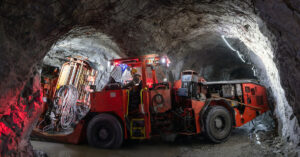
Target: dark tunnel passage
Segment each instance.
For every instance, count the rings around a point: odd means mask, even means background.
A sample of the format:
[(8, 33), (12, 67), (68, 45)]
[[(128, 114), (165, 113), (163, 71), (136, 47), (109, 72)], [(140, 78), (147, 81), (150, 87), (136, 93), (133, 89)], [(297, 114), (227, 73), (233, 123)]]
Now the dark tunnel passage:
[(97, 90), (101, 90), (109, 79), (109, 73), (112, 69), (108, 61), (113, 58), (138, 56), (155, 53), (168, 55), (171, 61), (169, 76), (170, 81), (178, 80), (181, 70), (191, 69), (196, 71), (207, 80), (212, 81), (244, 79), (258, 79), (269, 91), (269, 95), (274, 101), (274, 115), (278, 123), (278, 137), (288, 144), (289, 149), (298, 150), (300, 137), (299, 122), (300, 118), (299, 105), (299, 51), (299, 36), (295, 35), (300, 33), (299, 21), (300, 3), (295, 0), (279, 0), (268, 2), (261, 0), (245, 0), (241, 1), (213, 0), (195, 1), (191, 0), (167, 1), (129, 1), (125, 0), (115, 1), (111, 0), (103, 1), (38, 1), (10, 2), (3, 0), (0, 4), (0, 46), (1, 50), (0, 67), (0, 118), (0, 149), (1, 155), (12, 156), (33, 156), (33, 151), (29, 140), (29, 136), (42, 110), (42, 97), (40, 87), (41, 68), (43, 64), (53, 66), (60, 67), (67, 57), (73, 55), (85, 56), (95, 63), (101, 75), (97, 79)]
[[(172, 67), (175, 79), (179, 79), (179, 75), (177, 71), (181, 71), (185, 69), (192, 69), (196, 71), (207, 80), (210, 81), (233, 80), (238, 79), (257, 79), (257, 78), (253, 64), (248, 56), (250, 54), (254, 55), (242, 42), (237, 39), (226, 39), (221, 35), (210, 32), (200, 36), (193, 40), (188, 41), (184, 44), (183, 48), (186, 52), (185, 54), (179, 55), (175, 52), (169, 54), (175, 53), (174, 59), (180, 61)], [(233, 45), (239, 48), (241, 52), (236, 52), (231, 49)], [(227, 43), (230, 42), (231, 44)]]

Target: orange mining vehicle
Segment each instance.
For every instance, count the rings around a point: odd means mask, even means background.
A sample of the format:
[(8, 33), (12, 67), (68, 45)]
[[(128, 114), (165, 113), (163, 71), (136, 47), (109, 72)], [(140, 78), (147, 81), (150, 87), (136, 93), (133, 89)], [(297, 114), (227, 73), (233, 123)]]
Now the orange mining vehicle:
[(229, 81), (207, 82), (194, 71), (190, 70), (181, 72), (181, 78), (173, 83), (167, 81), (165, 75), (166, 69), (170, 62), (167, 56), (149, 55), (134, 58), (116, 59), (110, 61), (115, 67), (111, 74), (110, 80), (102, 91), (95, 92), (90, 92), (90, 103), (88, 113), (75, 125), (72, 133), (64, 134), (55, 132), (43, 132), (37, 129), (34, 134), (63, 142), (79, 143), (82, 140), (86, 139), (90, 145), (102, 148), (116, 148), (121, 146), (124, 140), (129, 139), (149, 139), (154, 136), (172, 134), (178, 134), (193, 135), (203, 133), (213, 142), (219, 143), (227, 140), (230, 135), (232, 128), (241, 126), (252, 120), (259, 115), (269, 110), (267, 100), (266, 89), (255, 81), (249, 80), (237, 80)]

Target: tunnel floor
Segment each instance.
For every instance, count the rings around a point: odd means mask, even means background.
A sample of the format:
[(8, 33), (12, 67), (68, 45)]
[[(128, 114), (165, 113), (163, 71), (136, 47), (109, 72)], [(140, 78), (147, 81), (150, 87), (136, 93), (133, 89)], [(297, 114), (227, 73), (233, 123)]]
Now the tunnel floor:
[(249, 130), (246, 128), (237, 128), (232, 131), (231, 136), (227, 142), (219, 144), (212, 144), (201, 136), (197, 137), (177, 137), (174, 142), (163, 142), (159, 139), (153, 139), (148, 141), (138, 142), (131, 141), (127, 141), (122, 148), (118, 149), (111, 150), (103, 149), (98, 149), (91, 147), (87, 145), (75, 145), (67, 144), (36, 141), (31, 140), (34, 150), (42, 151), (46, 153), (50, 157), (80, 157), (84, 156), (95, 157), (103, 156), (122, 157), (141, 157), (139, 156), (148, 157), (192, 157), (196, 156), (207, 157), (216, 157), (220, 156), (225, 157), (234, 157), (271, 156), (275, 156), (279, 155), (271, 154), (265, 149), (259, 145), (254, 143), (249, 137)]

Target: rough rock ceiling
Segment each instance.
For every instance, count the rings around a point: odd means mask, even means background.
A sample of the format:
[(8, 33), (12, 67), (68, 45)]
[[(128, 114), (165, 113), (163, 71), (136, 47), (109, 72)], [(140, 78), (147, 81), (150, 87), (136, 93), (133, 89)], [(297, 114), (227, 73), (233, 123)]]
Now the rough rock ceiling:
[[(176, 51), (169, 52), (168, 56), (172, 61), (169, 75), (172, 80), (179, 79), (180, 72), (184, 70), (191, 69), (195, 70), (208, 81), (240, 79), (252, 79), (256, 78), (253, 65), (250, 58), (246, 58), (251, 54), (253, 54), (244, 44), (237, 39), (226, 39), (226, 42), (224, 40), (220, 34), (215, 34), (214, 32), (210, 32), (197, 37), (197, 38), (185, 42), (182, 46), (183, 51), (180, 53)], [(91, 28), (86, 27), (84, 28), (76, 28), (69, 32), (67, 37), (59, 40), (46, 55), (43, 61), (44, 64), (59, 67), (66, 61), (68, 56), (82, 56), (86, 57), (97, 66), (100, 73), (99, 78), (98, 90), (102, 89), (102, 88), (108, 80), (109, 74), (111, 70), (111, 67), (108, 61), (114, 58), (119, 58), (126, 55), (121, 53), (117, 45), (107, 36), (102, 34)], [(242, 57), (230, 48), (231, 45), (237, 48), (243, 56)], [(137, 55), (141, 55), (143, 53), (137, 53)], [(226, 45), (227, 41), (229, 45)]]
[(111, 38), (106, 35), (96, 31), (95, 29), (87, 27), (81, 28), (75, 28), (70, 31), (66, 36), (55, 43), (47, 54), (43, 60), (43, 64), (52, 66), (57, 67), (61, 67), (62, 64), (67, 61), (67, 57), (75, 56), (79, 56), (83, 57), (88, 58), (91, 63), (97, 68), (98, 72), (98, 76), (96, 80), (97, 88), (98, 91), (102, 89), (107, 82), (109, 78), (110, 73), (113, 67), (110, 64), (109, 60), (126, 56), (120, 50), (116, 43), (110, 39)]

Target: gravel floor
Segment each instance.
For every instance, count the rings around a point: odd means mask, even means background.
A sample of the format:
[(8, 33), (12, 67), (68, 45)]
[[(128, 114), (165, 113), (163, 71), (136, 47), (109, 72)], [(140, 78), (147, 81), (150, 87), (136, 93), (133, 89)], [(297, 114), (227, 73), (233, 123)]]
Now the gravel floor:
[(227, 142), (219, 144), (212, 144), (201, 136), (197, 137), (177, 137), (174, 142), (163, 142), (158, 139), (148, 140), (150, 141), (136, 142), (130, 141), (125, 143), (123, 147), (119, 149), (113, 150), (98, 149), (91, 147), (87, 145), (76, 145), (56, 143), (36, 141), (32, 141), (32, 144), (35, 150), (39, 150), (43, 151), (47, 153), (48, 157), (82, 157), (86, 156), (91, 157), (98, 157), (103, 156), (108, 157), (199, 157), (220, 157), (218, 156), (227, 157), (241, 157), (264, 156), (270, 156), (275, 157), (280, 155), (268, 152), (260, 146), (255, 144), (249, 139), (248, 130), (244, 128), (237, 128), (239, 129), (234, 129), (230, 138)]

